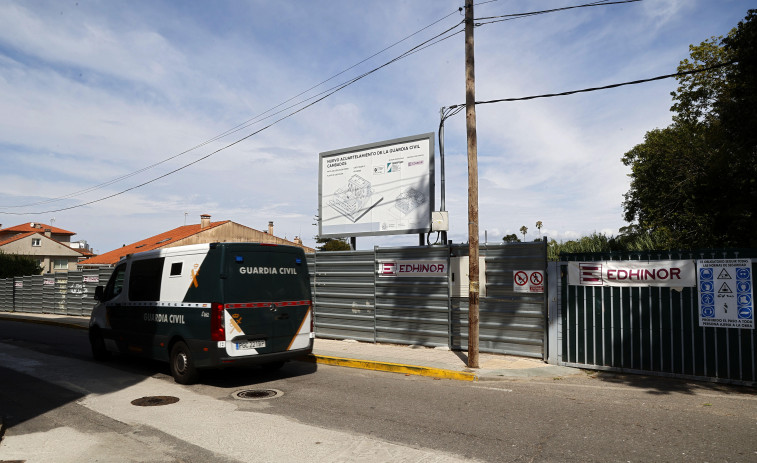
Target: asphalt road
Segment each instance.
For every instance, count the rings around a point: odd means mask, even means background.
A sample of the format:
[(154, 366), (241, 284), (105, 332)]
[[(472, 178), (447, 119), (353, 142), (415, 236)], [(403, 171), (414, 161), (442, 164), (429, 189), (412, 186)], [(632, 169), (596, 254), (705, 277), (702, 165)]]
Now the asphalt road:
[[(205, 375), (201, 384), (188, 387), (174, 384), (166, 365), (119, 356), (105, 365), (91, 361), (85, 331), (0, 320), (0, 410), (7, 427), (0, 443), (0, 460), (39, 461), (468, 461), (757, 461), (757, 393), (755, 389), (678, 380), (599, 374), (589, 374), (563, 378), (471, 383), (294, 362), (272, 375), (256, 369), (216, 371)], [(179, 397), (178, 403), (156, 407), (136, 407), (130, 402), (143, 396)], [(233, 392), (273, 390), (281, 394), (265, 400), (240, 400), (232, 397)]]

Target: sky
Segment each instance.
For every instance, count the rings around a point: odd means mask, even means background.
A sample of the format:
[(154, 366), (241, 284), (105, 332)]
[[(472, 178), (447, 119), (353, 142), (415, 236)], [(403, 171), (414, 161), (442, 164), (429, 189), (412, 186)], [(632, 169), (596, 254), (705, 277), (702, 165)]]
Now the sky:
[[(38, 221), (77, 233), (72, 240), (85, 240), (95, 252), (102, 253), (211, 215), (213, 221), (229, 220), (263, 231), (273, 221), (275, 235), (314, 246), (317, 233), (319, 153), (437, 131), (442, 107), (465, 103), (464, 33), (457, 33), (379, 69), (319, 102), (325, 91), (383, 65), (445, 31), (461, 31), (463, 0), (120, 1), (0, 1), (0, 224), (4, 227)], [(629, 190), (629, 169), (621, 161), (623, 154), (643, 141), (647, 131), (669, 125), (674, 78), (649, 83), (556, 98), (477, 105), (480, 242), (497, 242), (526, 225), (528, 241), (544, 236), (561, 242), (597, 232), (615, 235), (623, 225), (623, 195)], [(538, 95), (612, 84), (674, 73), (691, 45), (727, 33), (756, 5), (748, 0), (646, 0), (632, 3), (572, 9), (481, 25), (475, 29), (476, 101)], [(444, 122), (446, 206), (450, 219), (448, 238), (456, 243), (468, 242), (468, 172), (464, 111)], [(589, 3), (569, 0), (480, 0), (473, 11), (478, 19)], [(359, 236), (357, 247), (418, 245), (418, 235)], [(436, 210), (440, 208), (439, 148), (436, 142)]]

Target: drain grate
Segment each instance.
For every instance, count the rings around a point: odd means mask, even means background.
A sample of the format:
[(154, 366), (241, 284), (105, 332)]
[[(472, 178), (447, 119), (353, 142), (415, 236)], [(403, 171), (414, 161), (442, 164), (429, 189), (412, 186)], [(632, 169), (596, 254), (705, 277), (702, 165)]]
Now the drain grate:
[(131, 404), (137, 406), (158, 406), (167, 405), (175, 403), (179, 401), (179, 397), (167, 396), (147, 396), (131, 401)]
[(232, 393), (232, 397), (242, 400), (263, 400), (283, 396), (283, 392), (278, 390), (272, 389), (262, 389), (258, 390), (252, 389), (248, 389), (246, 390), (242, 390), (236, 391)]

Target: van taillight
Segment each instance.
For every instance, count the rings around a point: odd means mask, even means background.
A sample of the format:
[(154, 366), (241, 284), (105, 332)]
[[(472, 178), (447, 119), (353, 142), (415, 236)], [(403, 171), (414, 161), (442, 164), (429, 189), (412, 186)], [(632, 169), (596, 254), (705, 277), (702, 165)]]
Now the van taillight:
[(211, 311), (211, 341), (226, 341), (225, 331), (224, 314), (224, 309), (223, 304), (217, 303), (213, 303)]
[(314, 333), (314, 315), (313, 311), (312, 304), (309, 306), (310, 320), (310, 333)]

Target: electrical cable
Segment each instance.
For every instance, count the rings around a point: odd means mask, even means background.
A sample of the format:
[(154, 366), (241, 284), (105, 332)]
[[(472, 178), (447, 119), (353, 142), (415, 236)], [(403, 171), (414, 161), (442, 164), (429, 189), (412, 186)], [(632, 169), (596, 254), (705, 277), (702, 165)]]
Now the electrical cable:
[(476, 21), (491, 20), (496, 19), (496, 21), (478, 22), (474, 25), (478, 26), (511, 20), (531, 16), (579, 8), (599, 6), (605, 6), (619, 4), (638, 2), (643, 0), (619, 0), (610, 2), (606, 0), (585, 4), (537, 11), (525, 13), (520, 13), (503, 15), (477, 18), (473, 19)]
[(37, 206), (75, 197), (113, 184), (129, 178), (170, 161), (190, 152), (203, 147), (209, 144), (283, 112), (304, 103), (338, 87), (338, 85), (315, 95), (263, 118), (261, 117), (278, 108), (294, 100), (329, 81), (347, 72), (431, 27), (443, 21), (458, 12), (459, 10), (454, 11), (375, 53), (292, 97), (270, 108), (226, 131), (177, 154), (124, 175), (96, 185), (61, 196), (33, 203), (18, 205), (0, 206), (4, 208), (17, 208)]
[[(497, 99), (493, 100), (476, 101), (475, 104), (479, 105), (503, 102), (510, 102), (564, 96), (580, 93), (584, 93), (615, 88), (625, 86), (638, 84), (670, 78), (677, 77), (704, 72), (726, 66), (731, 65), (736, 63), (736, 61), (728, 61), (730, 62), (719, 63), (715, 65), (707, 67), (649, 78), (602, 86), (556, 93), (545, 94), (522, 97)], [(466, 104), (459, 104), (448, 107), (451, 108), (464, 108)]]
[(308, 108), (338, 92), (371, 74), (415, 53), (419, 49), (426, 48), (429, 43), (453, 30), (462, 24), (462, 21), (455, 25), (414, 47), (391, 60), (375, 68), (334, 87), (330, 92), (302, 107), (245, 136), (193, 161), (147, 181), (107, 196), (68, 207), (38, 212), (14, 212), (0, 211), (0, 213), (4, 213), (10, 215), (37, 215), (63, 211), (78, 208), (112, 198), (144, 186), (166, 177), (182, 170), (214, 155), (239, 143)]

